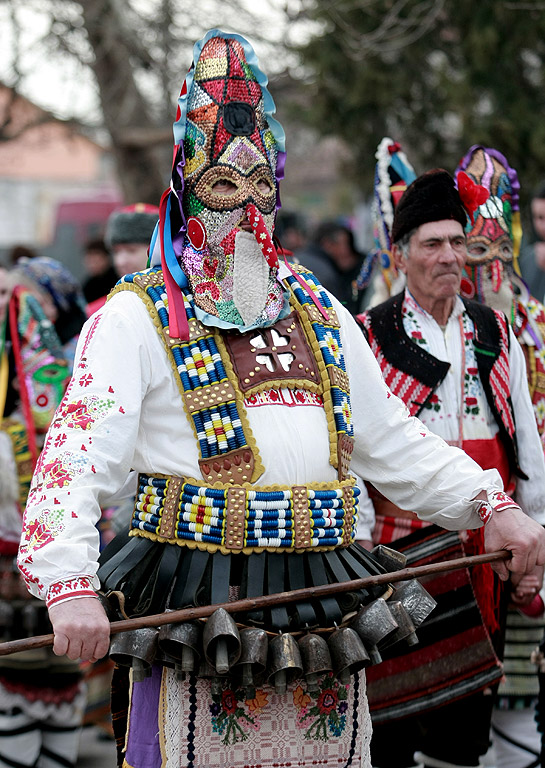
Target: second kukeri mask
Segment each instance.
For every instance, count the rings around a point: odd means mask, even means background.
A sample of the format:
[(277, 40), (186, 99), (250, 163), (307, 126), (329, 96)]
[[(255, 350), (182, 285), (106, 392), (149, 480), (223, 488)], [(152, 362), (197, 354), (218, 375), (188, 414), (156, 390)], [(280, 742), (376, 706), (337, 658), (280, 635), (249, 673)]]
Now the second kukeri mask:
[(466, 227), (468, 256), (462, 283), (462, 295), (479, 301), (503, 312), (510, 318), (513, 310), (514, 298), (512, 283), (520, 241), (520, 231), (518, 197), (519, 185), (517, 174), (509, 165), (505, 157), (496, 150), (478, 145), (473, 145), (456, 170), (456, 176), (462, 170), (475, 182), (488, 190), (491, 196), (475, 210), (473, 222)]

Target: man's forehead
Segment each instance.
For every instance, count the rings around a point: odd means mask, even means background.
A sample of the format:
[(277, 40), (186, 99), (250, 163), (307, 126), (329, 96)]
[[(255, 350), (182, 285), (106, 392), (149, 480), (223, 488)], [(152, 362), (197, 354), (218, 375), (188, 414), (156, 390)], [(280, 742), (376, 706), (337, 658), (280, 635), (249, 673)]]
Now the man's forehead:
[(464, 235), (464, 231), (461, 225), (458, 221), (447, 219), (443, 220), (431, 222), (427, 222), (419, 226), (416, 232), (419, 241), (423, 241), (429, 239), (451, 237)]

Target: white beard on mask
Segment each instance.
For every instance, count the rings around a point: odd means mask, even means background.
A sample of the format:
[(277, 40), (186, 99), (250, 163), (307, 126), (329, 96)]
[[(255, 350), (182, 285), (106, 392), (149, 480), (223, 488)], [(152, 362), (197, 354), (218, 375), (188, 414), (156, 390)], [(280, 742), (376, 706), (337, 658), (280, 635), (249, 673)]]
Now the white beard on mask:
[(257, 319), (264, 310), (268, 296), (270, 273), (270, 269), (253, 234), (242, 230), (236, 233), (234, 254), (233, 277), (233, 301), (245, 324), (250, 325)]
[(510, 319), (514, 298), (513, 291), (509, 277), (505, 274), (497, 292), (494, 291), (491, 280), (483, 275), (481, 286), (482, 297), (481, 302), (494, 309), (502, 312)]

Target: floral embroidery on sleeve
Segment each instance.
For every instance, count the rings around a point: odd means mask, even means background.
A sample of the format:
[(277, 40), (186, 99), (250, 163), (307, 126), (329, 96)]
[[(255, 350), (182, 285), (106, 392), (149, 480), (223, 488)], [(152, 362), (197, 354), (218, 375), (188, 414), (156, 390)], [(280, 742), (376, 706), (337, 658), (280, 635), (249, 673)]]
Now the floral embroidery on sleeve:
[(36, 496), (44, 489), (52, 489), (57, 488), (62, 489), (70, 485), (76, 476), (82, 474), (90, 463), (85, 456), (66, 451), (66, 452), (56, 455), (42, 457), (36, 467), (33, 483), (29, 497), (29, 501), (34, 502)]
[(96, 423), (105, 417), (115, 404), (115, 400), (110, 398), (101, 398), (97, 396), (91, 395), (65, 402), (60, 406), (53, 424), (54, 429), (66, 428), (75, 429), (90, 430)]
[(22, 557), (26, 558), (30, 552), (38, 550), (56, 538), (64, 529), (64, 509), (43, 509), (37, 517), (26, 525), (23, 531), (23, 535), (20, 546), (20, 552)]

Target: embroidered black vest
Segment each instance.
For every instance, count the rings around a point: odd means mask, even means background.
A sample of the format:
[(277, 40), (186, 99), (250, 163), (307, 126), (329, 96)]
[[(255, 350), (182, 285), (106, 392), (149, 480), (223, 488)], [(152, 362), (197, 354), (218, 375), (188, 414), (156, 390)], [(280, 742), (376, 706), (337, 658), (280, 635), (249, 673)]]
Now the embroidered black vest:
[[(384, 379), (394, 394), (403, 400), (412, 415), (418, 416), (444, 379), (450, 367), (449, 363), (439, 360), (411, 340), (403, 326), (402, 307), (404, 294), (401, 293), (356, 317), (381, 368)], [(473, 342), (480, 378), (487, 401), (499, 429), (499, 436), (506, 451), (512, 472), (522, 479), (528, 478), (519, 466), (514, 413), (509, 390), (509, 327), (505, 315), (475, 301), (463, 300), (465, 308), (474, 325), (475, 331)]]

